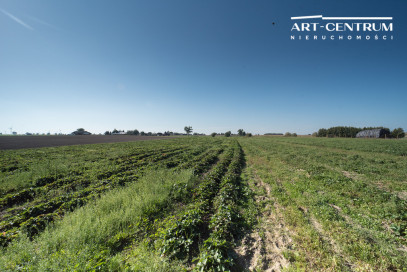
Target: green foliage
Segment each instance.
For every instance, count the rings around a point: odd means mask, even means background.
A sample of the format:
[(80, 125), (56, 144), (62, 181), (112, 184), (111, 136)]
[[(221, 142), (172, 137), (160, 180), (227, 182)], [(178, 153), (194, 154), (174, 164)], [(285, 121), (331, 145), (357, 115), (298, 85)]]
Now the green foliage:
[(227, 131), (224, 135), (226, 136), (224, 137), (230, 137), (231, 135), (231, 131)]
[[(175, 255), (168, 255), (175, 263), (177, 258), (190, 255), (189, 260), (197, 255), (198, 245), (202, 228), (207, 229), (208, 223), (201, 217), (192, 219), (193, 211), (202, 211), (209, 213), (212, 201), (203, 196), (217, 195), (210, 191), (217, 187), (233, 156), (233, 151), (230, 147), (232, 142), (225, 140), (210, 140), (206, 138), (181, 138), (167, 141), (142, 142), (45, 149), (50, 151), (56, 150), (56, 156), (72, 154), (73, 165), (69, 167), (67, 172), (37, 178), (33, 181), (36, 187), (24, 189), (16, 193), (11, 192), (0, 200), (2, 204), (10, 207), (4, 214), (0, 229), (4, 233), (0, 237), (0, 244), (6, 247), (4, 257), (0, 263), (0, 270), (5, 267), (22, 267), (29, 270), (72, 270), (73, 266), (86, 270), (137, 269), (147, 263), (144, 257), (154, 259), (156, 267), (176, 268), (166, 261), (158, 260), (154, 253), (132, 258), (135, 263), (127, 263), (127, 248), (132, 247), (133, 252), (138, 252), (135, 242), (162, 237), (156, 241), (163, 241), (164, 256), (172, 250)], [(159, 227), (158, 218), (164, 217), (180, 203), (186, 203), (194, 199), (200, 205), (188, 211), (189, 217), (184, 218), (171, 233), (175, 221), (163, 220), (170, 223), (165, 227)], [(161, 175), (157, 167), (172, 168), (176, 171), (189, 168), (188, 173), (199, 175), (208, 170), (214, 162), (218, 162), (206, 176), (202, 184), (202, 190), (196, 189), (199, 195), (191, 198), (196, 179), (193, 175), (185, 183), (180, 177), (173, 179), (170, 171)], [(3, 168), (15, 171), (21, 168), (20, 163), (9, 166), (5, 164)], [(160, 174), (165, 180), (149, 179), (150, 173)], [(150, 204), (143, 206), (127, 205), (128, 201)], [(163, 230), (164, 238), (154, 232), (158, 229)], [(22, 204), (26, 209), (22, 212), (18, 209)], [(5, 152), (15, 155), (22, 151)], [(5, 163), (14, 157), (4, 157)], [(51, 158), (53, 153), (48, 152), (47, 156)], [(77, 165), (86, 166), (79, 170)], [(92, 156), (96, 149), (100, 152)], [(44, 158), (44, 150), (39, 157)], [(78, 151), (83, 155), (78, 158)], [(141, 192), (152, 192), (147, 195)], [(112, 200), (119, 201), (119, 205)], [(197, 216), (204, 216), (199, 212)]]
[[(407, 222), (405, 193), (407, 189), (405, 182), (407, 163), (406, 157), (407, 145), (406, 141), (385, 141), (378, 139), (363, 142), (358, 139), (332, 138), (310, 138), (258, 137), (250, 140), (242, 138), (239, 139), (248, 161), (248, 166), (255, 175), (256, 182), (260, 179), (269, 186), (270, 194), (262, 195), (272, 198), (280, 218), (277, 224), (282, 224), (290, 230), (292, 244), (288, 245), (285, 254), (291, 263), (289, 268), (307, 271), (348, 271), (350, 262), (354, 270), (390, 271), (402, 271), (407, 265), (407, 253), (399, 248), (405, 246), (405, 239)], [(271, 231), (274, 224), (270, 223)]]
[(391, 136), (394, 138), (403, 138), (405, 137), (405, 133), (403, 129), (401, 128), (396, 128), (391, 132)]
[[(3, 188), (5, 195), (0, 195), (0, 206), (3, 216), (0, 225), (0, 232), (4, 232), (2, 245), (4, 246), (17, 237), (20, 232), (24, 232), (31, 238), (43, 230), (47, 224), (61, 217), (66, 213), (86, 204), (91, 200), (112, 189), (136, 180), (151, 166), (160, 166), (168, 168), (183, 167), (189, 163), (189, 167), (194, 167), (195, 173), (200, 173), (206, 169), (215, 161), (221, 147), (218, 146), (219, 141), (195, 140), (191, 139), (191, 143), (201, 143), (195, 147), (184, 145), (189, 141), (179, 139), (162, 142), (123, 143), (110, 145), (97, 145), (26, 150), (3, 152), (9, 155), (0, 160), (6, 166), (10, 159), (18, 158), (19, 162), (11, 166), (3, 167), (4, 171), (0, 175), (5, 176)], [(184, 197), (183, 193), (186, 189), (175, 184), (172, 190), (172, 198), (176, 200)], [(50, 158), (45, 162), (47, 172), (40, 168), (44, 160), (44, 153)], [(26, 160), (33, 161), (33, 168), (20, 166), (26, 164)], [(26, 176), (32, 178), (27, 180), (21, 179), (20, 171)], [(21, 189), (15, 185), (17, 181), (19, 182)], [(11, 179), (7, 180), (7, 177), (16, 179), (16, 181)], [(214, 147), (209, 149), (209, 145)], [(78, 152), (82, 156), (77, 156)], [(27, 171), (31, 175), (26, 175)]]
[(228, 252), (233, 245), (234, 236), (232, 235), (237, 232), (237, 226), (240, 220), (240, 216), (237, 211), (238, 207), (239, 192), (242, 186), (239, 180), (243, 162), (242, 151), (239, 145), (235, 145), (233, 156), (226, 173), (222, 178), (219, 189), (214, 201), (214, 206), (215, 212), (212, 216), (209, 223), (209, 228), (211, 232), (209, 238), (204, 242), (200, 257), (196, 259), (198, 263), (195, 270), (202, 271), (229, 271), (233, 265), (233, 259)]
[(284, 135), (286, 137), (297, 137), (297, 134), (295, 133), (286, 132)]
[(130, 249), (129, 248), (128, 254), (119, 254), (115, 256), (109, 261), (107, 271), (126, 271), (149, 272), (167, 272), (184, 271), (186, 270), (181, 262), (173, 261), (175, 260), (169, 261), (168, 259), (161, 256), (150, 247), (146, 241), (143, 241)]
[[(327, 134), (327, 129), (322, 128), (318, 130), (317, 137), (327, 137), (328, 133)], [(356, 134), (355, 135), (356, 137)]]
[(185, 125), (184, 130), (187, 134), (188, 136), (191, 132), (192, 133), (193, 130), (191, 126), (186, 126)]
[(212, 271), (216, 272), (221, 271), (230, 271), (230, 269), (234, 263), (232, 258), (227, 253), (230, 246), (229, 242), (225, 240), (220, 240), (209, 238), (204, 243), (202, 252), (197, 264), (195, 271), (202, 271), (200, 272), (208, 271)]
[(215, 132), (211, 133), (211, 137), (215, 137), (217, 134), (218, 133)]
[(144, 219), (153, 220), (159, 216), (170, 206), (172, 191), (174, 184), (187, 184), (191, 182), (192, 171), (186, 170), (179, 172), (168, 170), (154, 170), (147, 173), (145, 177), (125, 187), (108, 192), (99, 199), (93, 201), (84, 207), (69, 214), (46, 230), (31, 243), (23, 237), (11, 245), (5, 250), (0, 262), (0, 271), (13, 270), (18, 267), (30, 270), (72, 270), (76, 267), (84, 268), (88, 267), (98, 267), (106, 269), (109, 259), (113, 257), (116, 252), (120, 251), (133, 240), (132, 235), (138, 231), (138, 224), (144, 232)]
[(342, 126), (338, 126), (336, 127), (332, 127), (328, 129), (320, 128), (317, 134), (317, 137), (340, 137), (351, 138), (355, 138), (357, 133), (363, 130), (380, 129), (384, 129), (384, 134), (389, 135), (390, 135), (390, 131), (388, 128), (378, 127), (366, 127), (362, 128), (350, 127)]
[(246, 134), (246, 133), (243, 129), (239, 129), (238, 132), (238, 136), (245, 136)]
[(200, 237), (200, 231), (203, 227), (203, 212), (198, 209), (192, 209), (185, 212), (179, 219), (170, 221), (170, 226), (163, 230), (160, 235), (161, 243), (160, 247), (160, 251), (161, 255), (170, 258), (176, 257), (180, 259), (184, 259), (186, 257), (191, 253), (192, 247), (197, 241)]

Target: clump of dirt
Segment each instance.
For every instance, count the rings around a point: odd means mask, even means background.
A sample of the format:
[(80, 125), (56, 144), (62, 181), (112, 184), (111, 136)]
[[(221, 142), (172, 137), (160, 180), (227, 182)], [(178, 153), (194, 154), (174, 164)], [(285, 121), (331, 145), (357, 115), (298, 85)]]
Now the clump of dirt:
[(398, 193), (398, 197), (403, 200), (407, 200), (407, 191), (403, 191)]
[(348, 178), (355, 180), (358, 180), (360, 178), (360, 174), (352, 172), (346, 171), (342, 171), (343, 175)]

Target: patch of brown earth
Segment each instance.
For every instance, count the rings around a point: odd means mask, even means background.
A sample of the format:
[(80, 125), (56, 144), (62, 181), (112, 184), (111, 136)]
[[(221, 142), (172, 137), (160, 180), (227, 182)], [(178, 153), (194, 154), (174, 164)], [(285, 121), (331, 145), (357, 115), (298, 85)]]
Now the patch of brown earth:
[(308, 179), (310, 176), (310, 175), (306, 170), (302, 169), (297, 169), (297, 171), (301, 173), (305, 173), (305, 175)]
[(398, 192), (398, 197), (403, 200), (407, 200), (407, 191), (401, 191), (403, 192)]
[[(280, 212), (282, 208), (274, 201), (273, 208), (268, 203), (262, 212), (262, 217), (258, 228), (243, 239), (241, 245), (235, 250), (239, 257), (238, 260), (240, 267), (245, 271), (257, 271), (257, 270), (269, 272), (274, 271), (279, 271), (289, 266), (289, 261), (283, 256), (283, 252), (291, 247), (291, 239), (288, 235), (288, 229), (285, 227), (283, 219)], [(260, 204), (263, 201), (269, 202), (273, 200), (271, 196), (271, 189), (269, 185), (265, 183), (257, 176), (255, 176), (255, 186), (263, 190), (267, 194), (256, 196), (256, 202)]]
[(351, 179), (358, 179), (360, 178), (360, 174), (353, 172), (346, 171), (342, 171), (343, 175)]

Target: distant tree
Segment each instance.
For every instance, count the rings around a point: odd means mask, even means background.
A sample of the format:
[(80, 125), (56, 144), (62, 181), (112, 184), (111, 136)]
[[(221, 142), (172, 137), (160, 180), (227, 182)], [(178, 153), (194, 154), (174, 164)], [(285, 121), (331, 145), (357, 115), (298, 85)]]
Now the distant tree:
[(405, 137), (405, 133), (403, 129), (404, 128), (396, 128), (392, 131), (391, 136), (394, 138), (403, 138)]
[(287, 132), (283, 135), (286, 137), (290, 137), (293, 135), (289, 132)]
[(140, 133), (136, 128), (133, 132), (134, 135), (138, 136)]
[(111, 132), (114, 133), (118, 133), (120, 132), (116, 129), (115, 129)]
[(83, 128), (78, 128), (74, 133), (74, 134), (79, 135), (83, 135), (85, 133), (85, 129)]
[(320, 137), (326, 137), (327, 135), (327, 129), (322, 128), (318, 130), (317, 136)]
[(225, 134), (225, 137), (230, 137), (231, 135), (231, 131), (226, 131), (228, 132), (225, 132), (224, 136)]
[(152, 132), (148, 132), (147, 134), (148, 136), (152, 136)]
[(238, 135), (241, 136), (245, 136), (246, 134), (246, 133), (243, 129), (239, 129), (238, 131)]
[(215, 132), (211, 133), (211, 137), (215, 137), (217, 134), (218, 133)]
[(297, 135), (298, 134), (294, 133), (290, 136), (295, 137), (297, 137)]
[(106, 135), (111, 135), (111, 132), (107, 131), (103, 134)]
[(188, 136), (193, 130), (191, 126), (190, 126), (185, 126), (184, 129)]
[(252, 133), (247, 133), (246, 136), (248, 137), (252, 137)]

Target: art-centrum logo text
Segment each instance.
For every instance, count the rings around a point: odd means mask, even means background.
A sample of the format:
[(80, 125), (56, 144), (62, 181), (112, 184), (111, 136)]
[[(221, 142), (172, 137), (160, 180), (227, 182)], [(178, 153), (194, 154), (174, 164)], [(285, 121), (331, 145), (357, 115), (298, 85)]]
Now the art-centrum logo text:
[(290, 40), (374, 40), (393, 40), (393, 17), (325, 17), (322, 15), (313, 15), (311, 16), (307, 16), (291, 17), (293, 24), (291, 28)]

